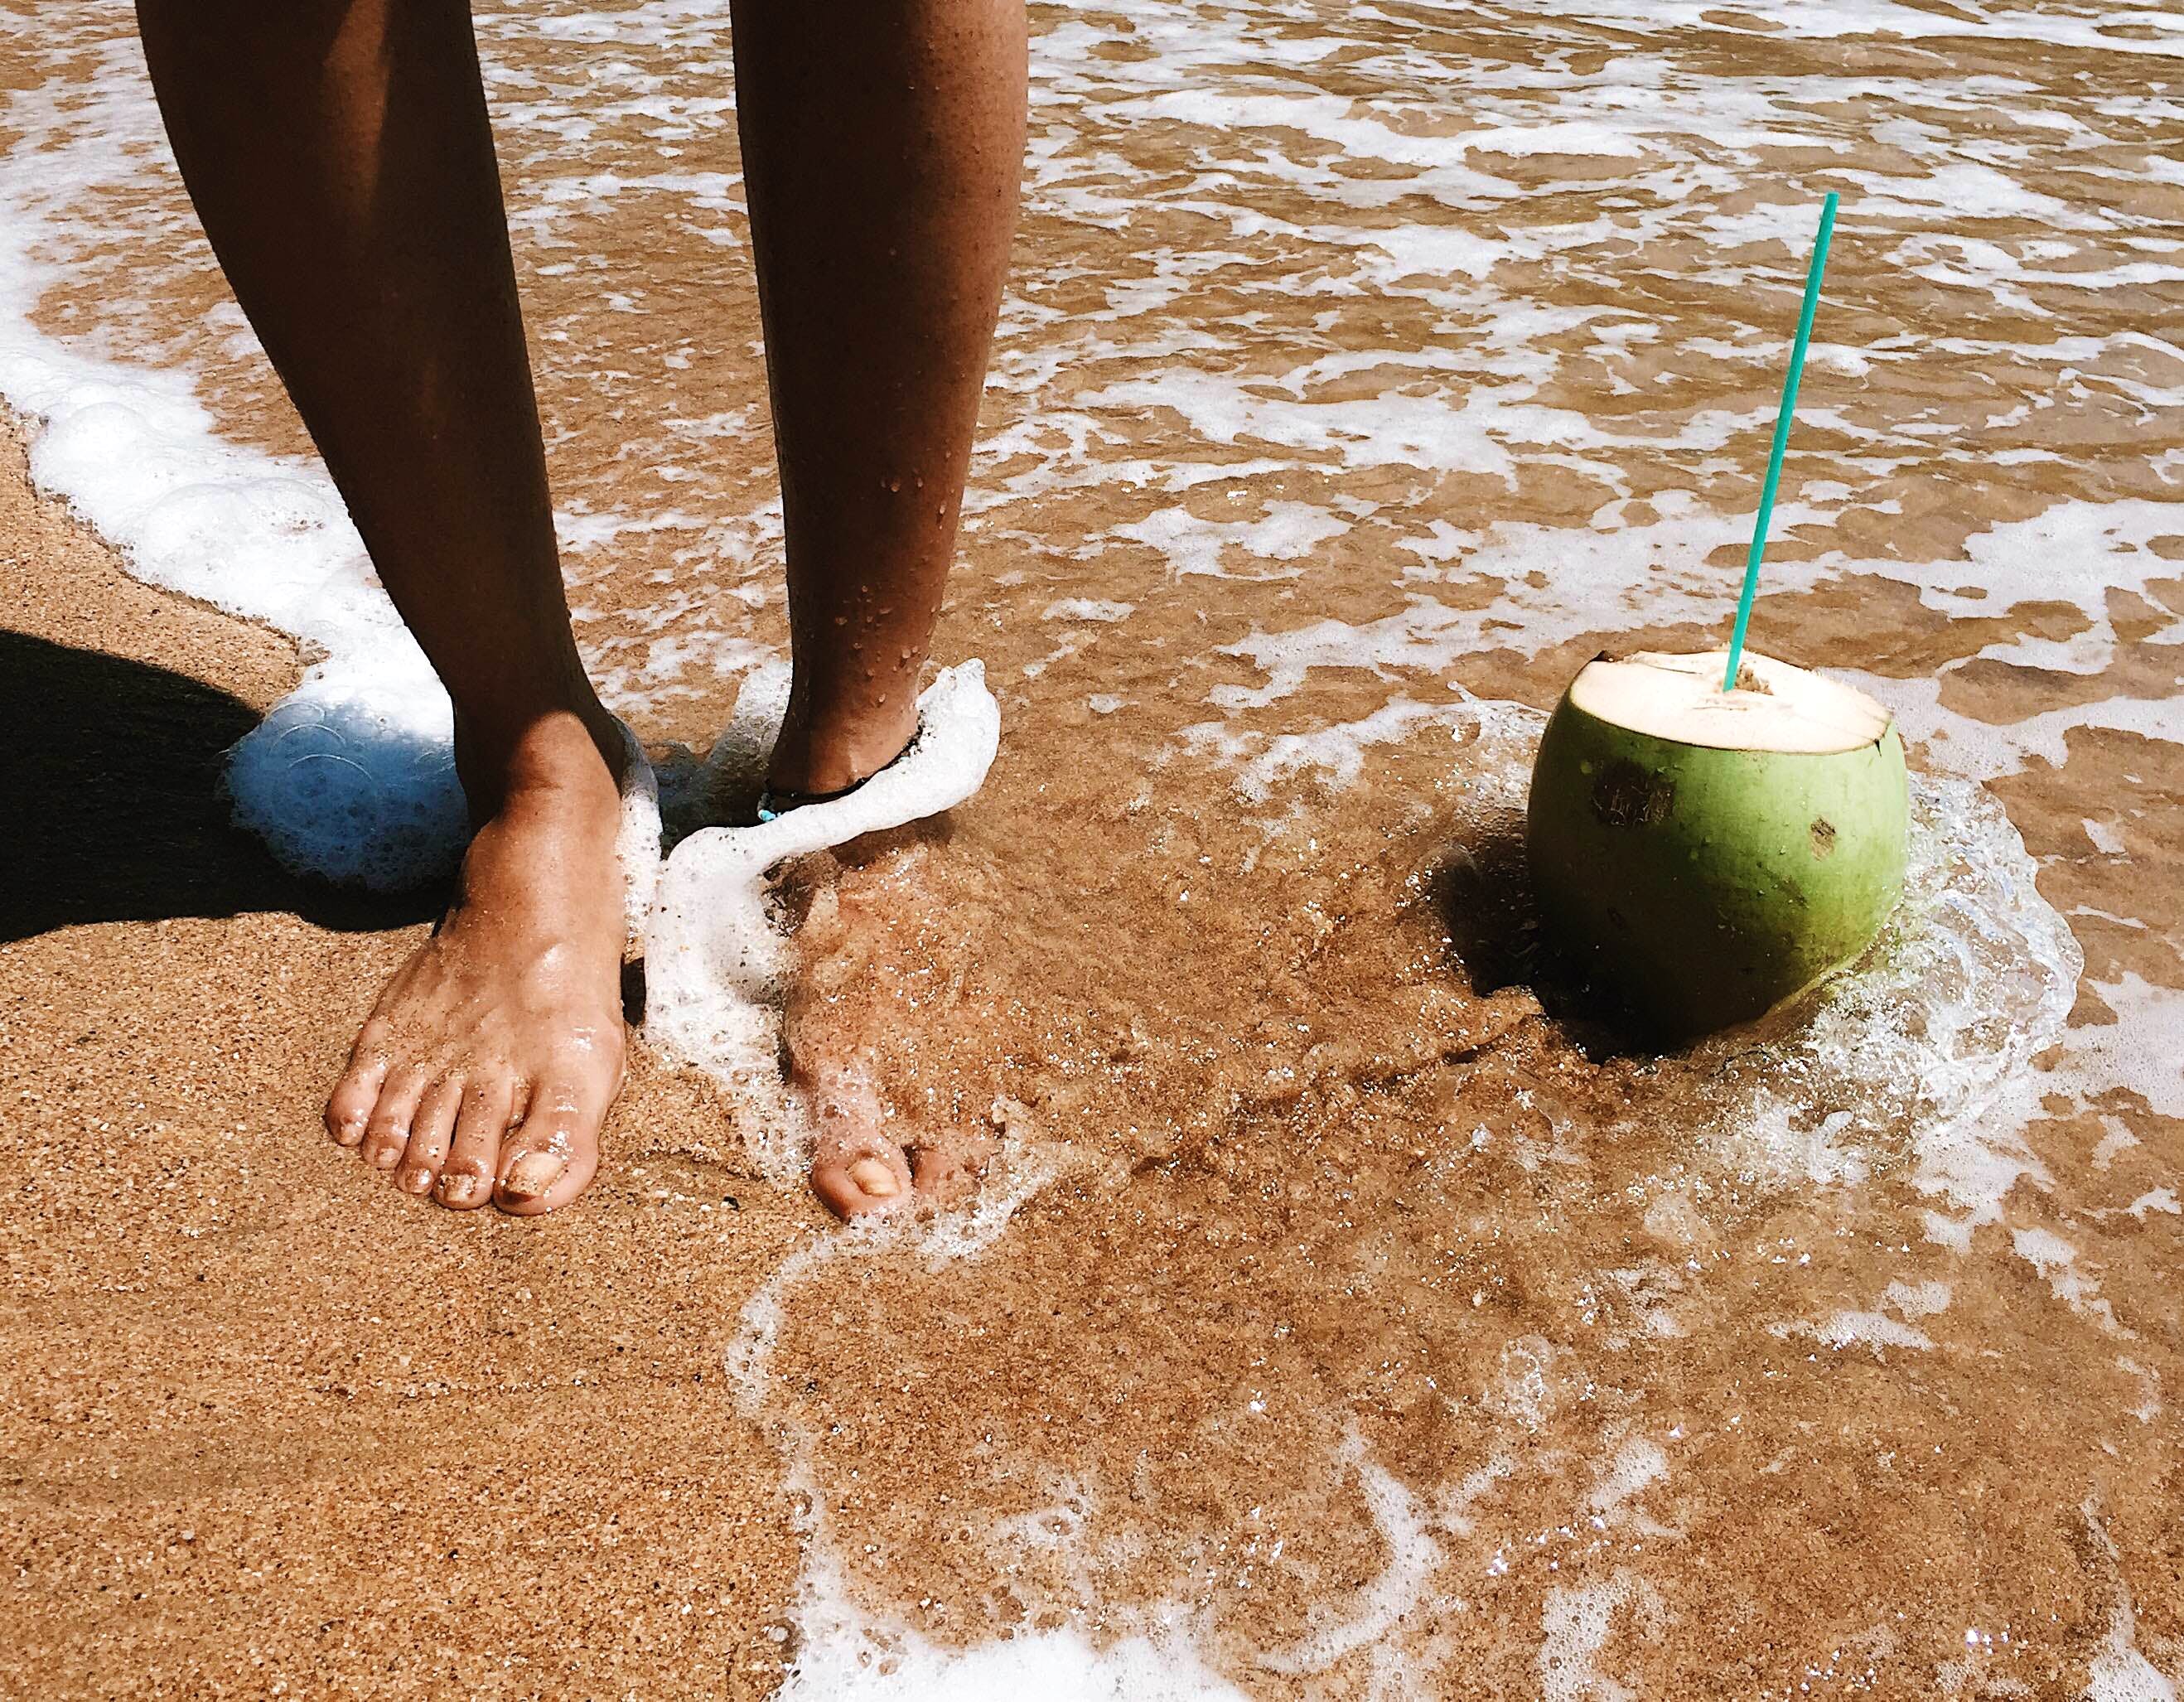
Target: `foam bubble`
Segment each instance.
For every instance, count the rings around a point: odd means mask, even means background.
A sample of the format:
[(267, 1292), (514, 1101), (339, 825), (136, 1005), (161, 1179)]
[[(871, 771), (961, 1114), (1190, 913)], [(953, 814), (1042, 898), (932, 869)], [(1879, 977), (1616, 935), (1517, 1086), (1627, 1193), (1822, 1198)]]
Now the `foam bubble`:
[(1182, 1637), (1134, 1634), (1100, 1648), (1073, 1627), (1028, 1632), (958, 1650), (945, 1649), (905, 1629), (878, 1626), (860, 1611), (824, 1545), (815, 1540), (807, 1559), (796, 1610), (800, 1645), (777, 1696), (800, 1702), (1020, 1702), (1032, 1697), (1045, 1702), (1245, 1702), (1245, 1694), (1211, 1670)]
[(1616, 1611), (1633, 1603), (1657, 1620), (1661, 1609), (1653, 1588), (1627, 1569), (1618, 1568), (1606, 1581), (1592, 1585), (1555, 1588), (1548, 1592), (1542, 1609), (1542, 1641), (1538, 1663), (1543, 1702), (1632, 1702), (1637, 1693), (1599, 1671), (1596, 1664), (1613, 1630)]
[(2135, 1604), (2120, 1564), (2120, 1555), (2091, 1498), (2080, 1509), (2090, 1540), (2109, 1582), (2111, 1596), (2106, 1638), (2087, 1666), (2084, 1702), (2176, 1702), (2176, 1686), (2137, 1648)]
[(2012, 1249), (2048, 1283), (2051, 1293), (2075, 1313), (2091, 1319), (2109, 1333), (2126, 1336), (2132, 1334), (2117, 1324), (2110, 1303), (2100, 1296), (2098, 1281), (2077, 1267), (2077, 1248), (2052, 1231), (2037, 1226), (2017, 1228), (2012, 1231)]
[(2021, 1178), (2048, 1179), (2022, 1133), (2038, 1105), (2039, 1078), (2031, 1060), (2063, 1038), (2084, 957), (2064, 919), (2038, 895), (2034, 865), (2001, 806), (1981, 789), (1963, 781), (1917, 776), (1913, 782), (1912, 846), (1904, 901), (1864, 964), (1827, 982), (1810, 1020), (1745, 1063), (1724, 1057), (1715, 1076), (1713, 1141), (1723, 1158), (1754, 1176), (1786, 1182), (1801, 1175), (1855, 1181), (1876, 1161), (1909, 1158), (1913, 1185), (1935, 1203), (1925, 1216), (1930, 1237), (1963, 1250), (1977, 1226), (2000, 1220), (2003, 1199)]
[(404, 890), (445, 871), (467, 832), (467, 805), (454, 767), (450, 728), (398, 715), (379, 693), (332, 695), (322, 675), (275, 707), (231, 752), (226, 779), (237, 823), (259, 834), (283, 865), (294, 871), (382, 891)]
[(1911, 1283), (1897, 1281), (1889, 1283), (1875, 1311), (1839, 1310), (1819, 1324), (1795, 1324), (1770, 1325), (1770, 1332), (1780, 1340), (1799, 1335), (1814, 1337), (1830, 1348), (1838, 1349), (1860, 1343), (1876, 1351), (1887, 1346), (1927, 1351), (1935, 1346), (1932, 1339), (1909, 1321), (1946, 1310), (1953, 1295), (1952, 1285), (1940, 1281)]
[(1317, 1604), (1312, 1616), (1320, 1622), (1303, 1638), (1286, 1649), (1262, 1654), (1258, 1663), (1270, 1671), (1290, 1674), (1318, 1674), (1354, 1652), (1382, 1644), (1398, 1624), (1421, 1604), (1445, 1557), (1441, 1547), (1431, 1536), (1425, 1511), (1404, 1484), (1371, 1458), (1362, 1435), (1353, 1427), (1347, 1431), (1335, 1463), (1354, 1473), (1374, 1527), (1390, 1552), (1384, 1569), (1346, 1604), (1328, 1602)]

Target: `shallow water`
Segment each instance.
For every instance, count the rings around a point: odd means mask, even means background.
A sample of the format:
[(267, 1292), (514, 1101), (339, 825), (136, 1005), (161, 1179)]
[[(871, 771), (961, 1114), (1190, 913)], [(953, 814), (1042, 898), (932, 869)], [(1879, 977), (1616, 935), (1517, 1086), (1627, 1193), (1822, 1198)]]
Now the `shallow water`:
[[(2184, 453), (2184, 23), (2173, 10), (1804, 1), (1761, 13), (1664, 3), (1036, 8), (1029, 195), (939, 656), (983, 656), (1005, 721), (987, 790), (950, 819), (794, 870), (805, 1014), (872, 1041), (905, 1127), (997, 1126), (1005, 1163), (971, 1219), (812, 1242), (752, 1304), (733, 1370), (809, 1510), (796, 1694), (982, 1694), (1063, 1672), (1087, 1694), (1434, 1695), (2164, 1694), (2184, 1668), (2184, 1594), (2174, 1571), (2184, 981), (2176, 936)], [(0, 390), (50, 422), (33, 464), (156, 579), (296, 632), (324, 656), (238, 790), (301, 861), (392, 877), (445, 852), (444, 724), (179, 195), (120, 8), (4, 14), (8, 159), (0, 187)], [(604, 10), (542, 3), (481, 18), (581, 637), (611, 701), (650, 740), (704, 748), (783, 639), (778, 531), (720, 6), (668, 0)], [(1920, 773), (1913, 901), (1866, 966), (1766, 1031), (1663, 1060), (1620, 1051), (1539, 974), (1512, 829), (1539, 711), (1603, 643), (1712, 643), (1729, 612), (1818, 200), (1844, 201), (1755, 630), (1763, 649), (1854, 680), (1896, 710)], [(786, 1165), (765, 1102), (728, 1107), (758, 1164)]]

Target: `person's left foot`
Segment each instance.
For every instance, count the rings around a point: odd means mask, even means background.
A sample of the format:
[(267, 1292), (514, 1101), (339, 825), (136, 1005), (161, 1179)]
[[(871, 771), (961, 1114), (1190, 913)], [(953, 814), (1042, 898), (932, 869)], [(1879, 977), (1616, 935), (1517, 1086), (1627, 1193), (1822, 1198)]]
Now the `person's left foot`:
[(885, 1109), (865, 1067), (825, 1057), (799, 1058), (794, 1077), (804, 1089), (817, 1128), (811, 1180), (815, 1192), (829, 1208), (845, 1219), (894, 1209), (908, 1203), (916, 1178), (905, 1147), (887, 1135)]
[(785, 895), (801, 918), (797, 934), (800, 960), (783, 1015), (791, 1082), (801, 1093), (817, 1127), (811, 1182), (821, 1200), (845, 1219), (900, 1210), (918, 1201), (948, 1205), (975, 1191), (997, 1147), (989, 1130), (944, 1123), (913, 1128), (890, 1103), (882, 1086), (889, 1058), (897, 1056), (900, 1023), (937, 1013), (931, 1005), (895, 996), (922, 976), (919, 940), (933, 927), (934, 898), (910, 869), (883, 857), (893, 873), (875, 878), (877, 869), (844, 870), (835, 859), (815, 859), (792, 876)]
[(900, 1209), (916, 1200), (946, 1205), (974, 1192), (995, 1151), (991, 1136), (970, 1131), (928, 1137), (906, 1147), (888, 1132), (889, 1115), (865, 1064), (822, 1057), (807, 1059), (792, 1051), (797, 1063), (795, 1078), (805, 1089), (818, 1128), (811, 1178), (814, 1191), (828, 1208), (846, 1219)]
[[(920, 1002), (889, 996), (922, 974), (920, 939), (938, 901), (914, 878), (809, 882), (809, 873), (789, 883), (801, 892), (802, 924), (796, 931), (803, 959), (783, 1015), (792, 1082), (803, 1094), (817, 1128), (811, 1183), (821, 1201), (845, 1219), (900, 1210), (917, 1200), (946, 1205), (975, 1192), (998, 1147), (986, 1130), (951, 1126), (923, 1128), (907, 1139), (880, 1085), (895, 1027)], [(908, 687), (923, 659), (905, 651), (894, 694), (825, 695), (817, 711), (797, 683), (772, 752), (766, 779), (770, 796), (827, 795), (855, 788), (900, 758), (918, 731), (918, 701)], [(795, 807), (827, 808), (817, 801)]]
[[(838, 706), (822, 712), (807, 708), (798, 686), (793, 686), (788, 712), (770, 757), (766, 778), (768, 790), (780, 795), (826, 797), (853, 788), (890, 765), (909, 745), (917, 728), (916, 692), (905, 687), (891, 700), (884, 696), (871, 705)], [(905, 678), (915, 682), (916, 668), (910, 668)]]

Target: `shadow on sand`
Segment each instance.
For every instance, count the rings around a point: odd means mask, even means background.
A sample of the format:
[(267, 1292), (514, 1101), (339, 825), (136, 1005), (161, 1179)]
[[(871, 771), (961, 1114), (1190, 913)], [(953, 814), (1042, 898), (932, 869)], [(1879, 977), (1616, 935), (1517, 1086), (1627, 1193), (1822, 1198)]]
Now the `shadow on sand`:
[(1581, 970), (1555, 948), (1545, 933), (1531, 888), (1520, 814), (1472, 835), (1453, 839), (1431, 873), (1429, 890), (1459, 971), (1481, 998), (1513, 986), (1531, 991), (1542, 1009), (1588, 1059), (1596, 1063), (1615, 1057), (1658, 1058), (1665, 1052), (1632, 1012), (1607, 991), (1589, 983)]
[(220, 783), (225, 751), (258, 722), (257, 711), (228, 694), (170, 670), (0, 630), (0, 723), (8, 729), (6, 795), (10, 820), (0, 830), (0, 941), (20, 940), (61, 927), (100, 922), (288, 910), (327, 929), (382, 930), (434, 916), (439, 907), (430, 892), (389, 899), (344, 893), (282, 871), (258, 841), (232, 826)]

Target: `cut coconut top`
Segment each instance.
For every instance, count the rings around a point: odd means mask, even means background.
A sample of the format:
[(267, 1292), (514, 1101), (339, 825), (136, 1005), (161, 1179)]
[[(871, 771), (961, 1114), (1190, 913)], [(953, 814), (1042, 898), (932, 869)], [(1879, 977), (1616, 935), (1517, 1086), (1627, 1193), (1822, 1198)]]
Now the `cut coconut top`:
[(1727, 651), (1718, 650), (1694, 655), (1641, 652), (1618, 658), (1602, 657), (1585, 667), (1569, 689), (1573, 705), (1602, 722), (1670, 741), (1707, 747), (1784, 753), (1830, 754), (1849, 751), (1875, 743), (1886, 733), (1892, 717), (1883, 706), (1853, 688), (1746, 650), (1737, 690), (1721, 689)]

